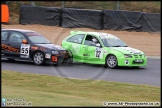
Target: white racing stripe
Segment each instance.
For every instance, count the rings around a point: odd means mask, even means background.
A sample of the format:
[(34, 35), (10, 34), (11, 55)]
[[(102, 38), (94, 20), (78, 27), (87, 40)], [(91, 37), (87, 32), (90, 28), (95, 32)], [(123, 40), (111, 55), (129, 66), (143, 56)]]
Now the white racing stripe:
[(138, 50), (130, 47), (119, 47), (122, 49), (126, 50), (131, 53), (134, 54), (141, 54), (141, 51)]

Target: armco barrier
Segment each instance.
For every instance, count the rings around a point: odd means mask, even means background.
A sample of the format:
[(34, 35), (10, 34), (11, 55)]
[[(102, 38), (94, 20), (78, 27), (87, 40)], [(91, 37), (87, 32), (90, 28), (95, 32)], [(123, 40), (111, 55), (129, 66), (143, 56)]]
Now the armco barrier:
[(149, 32), (161, 32), (161, 14), (151, 13), (143, 13), (142, 27), (142, 31)]
[(61, 8), (51, 7), (47, 7), (35, 6), (21, 5), (20, 12), (20, 18), (19, 20), (20, 24), (39, 24), (53, 26), (60, 26), (61, 22)]
[(138, 31), (136, 30), (140, 31), (142, 30), (141, 27), (142, 29), (142, 24), (138, 23), (138, 21), (142, 18), (142, 14), (141, 12), (137, 12), (123, 11), (119, 10), (121, 11), (108, 10), (104, 10), (103, 13), (104, 13), (103, 28), (103, 29), (108, 30), (112, 29), (113, 30), (134, 30)]
[(87, 28), (100, 29), (101, 31), (102, 27), (102, 22), (103, 18), (102, 14), (103, 14), (101, 10), (93, 10), (81, 9), (67, 8), (63, 8), (62, 11), (62, 27), (72, 28), (76, 28), (85, 27)]
[(161, 21), (160, 23), (161, 18), (161, 14), (148, 13), (142, 12), (127, 11), (121, 10), (120, 11), (114, 10), (92, 10), (84, 9), (66, 8), (46, 7), (34, 6), (22, 5), (20, 11), (20, 24), (38, 24), (54, 26), (59, 26), (67, 28), (87, 28), (111, 30), (123, 30), (136, 31), (155, 32), (160, 32), (161, 34)]

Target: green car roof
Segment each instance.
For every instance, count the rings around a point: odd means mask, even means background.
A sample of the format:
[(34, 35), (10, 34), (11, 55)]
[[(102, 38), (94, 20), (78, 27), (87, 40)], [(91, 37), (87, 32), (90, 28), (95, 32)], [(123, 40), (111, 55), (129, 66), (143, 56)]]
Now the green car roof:
[(119, 38), (114, 35), (107, 33), (105, 33), (101, 32), (103, 33), (99, 32), (91, 32), (81, 31), (77, 30), (79, 31), (75, 30), (77, 31), (71, 31), (70, 33), (71, 35), (80, 34), (87, 34), (94, 35), (98, 37), (101, 37), (102, 39), (102, 36), (111, 36), (117, 38)]

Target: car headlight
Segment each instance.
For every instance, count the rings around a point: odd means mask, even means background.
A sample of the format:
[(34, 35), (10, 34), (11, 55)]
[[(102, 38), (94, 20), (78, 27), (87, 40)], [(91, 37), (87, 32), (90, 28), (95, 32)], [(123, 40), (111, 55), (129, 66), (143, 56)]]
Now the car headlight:
[(127, 58), (132, 58), (132, 55), (128, 54), (124, 54), (124, 57)]
[(52, 51), (52, 54), (59, 54), (59, 52), (57, 51)]

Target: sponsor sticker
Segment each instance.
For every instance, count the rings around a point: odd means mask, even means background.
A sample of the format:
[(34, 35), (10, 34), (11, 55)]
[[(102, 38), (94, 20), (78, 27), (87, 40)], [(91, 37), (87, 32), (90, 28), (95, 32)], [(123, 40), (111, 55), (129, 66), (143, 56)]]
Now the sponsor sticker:
[(103, 56), (103, 49), (101, 48), (96, 48), (95, 55), (95, 57), (100, 58), (104, 57)]
[(108, 54), (108, 52), (106, 51), (104, 51), (104, 54)]
[(46, 54), (45, 57), (46, 58), (51, 58), (51, 55), (50, 54)]
[(133, 48), (127, 47), (123, 48), (122, 49), (126, 50), (131, 53), (134, 54), (140, 54), (141, 52)]
[(29, 55), (20, 55), (21, 58), (29, 58)]
[(76, 54), (79, 54), (80, 50), (80, 45), (78, 44), (73, 44), (72, 47), (72, 52)]

